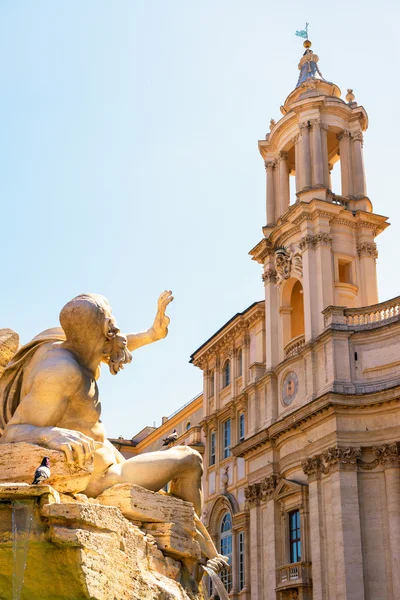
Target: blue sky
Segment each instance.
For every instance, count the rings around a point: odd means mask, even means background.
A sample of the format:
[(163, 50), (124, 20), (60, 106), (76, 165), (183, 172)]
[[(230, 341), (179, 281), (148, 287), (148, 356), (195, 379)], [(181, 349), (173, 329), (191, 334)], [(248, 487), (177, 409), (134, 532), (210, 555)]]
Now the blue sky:
[(171, 288), (176, 298), (169, 312), (172, 320), (168, 339), (135, 352), (134, 362), (115, 378), (104, 369), (100, 383), (104, 420), (109, 435), (130, 437), (145, 425), (173, 412), (202, 389), (201, 371), (188, 364), (190, 354), (235, 313), (263, 297), (260, 266), (251, 262), (248, 252), (261, 238), (261, 228), (265, 221), (265, 171), (256, 143), (268, 130), (270, 117), (279, 119), (279, 107), (296, 84), (302, 40), (293, 34), (307, 22), (323, 75), (343, 89), (353, 88), (358, 102), (364, 105), (371, 119), (364, 146), (368, 192), (376, 212), (389, 216), (393, 226), (378, 238), (380, 300), (400, 294), (394, 265), (400, 228), (400, 201), (397, 189), (399, 124), (397, 116), (399, 93), (399, 4), (394, 1), (351, 3), (341, 0), (329, 5), (289, 0), (284, 3), (255, 0), (118, 0), (0, 1), (1, 142), (0, 146), (2, 219), (0, 242), (2, 246), (0, 326), (16, 329), (24, 343), (43, 329), (57, 325), (62, 305), (76, 294), (89, 291), (103, 294), (109, 299), (122, 330), (131, 332), (150, 327), (160, 291)]

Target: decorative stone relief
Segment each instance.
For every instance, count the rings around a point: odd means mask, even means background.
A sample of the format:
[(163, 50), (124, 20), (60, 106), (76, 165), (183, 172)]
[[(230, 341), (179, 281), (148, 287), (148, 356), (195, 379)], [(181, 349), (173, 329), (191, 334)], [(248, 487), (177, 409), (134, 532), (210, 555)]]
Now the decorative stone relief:
[(277, 277), (277, 273), (275, 269), (269, 269), (263, 273), (262, 276), (262, 280), (264, 283), (265, 284), (269, 283), (270, 281), (275, 282), (276, 282)]
[(261, 502), (265, 502), (271, 498), (280, 480), (280, 475), (273, 474), (268, 477), (264, 478), (261, 482), (254, 483), (249, 485), (244, 491), (245, 496), (246, 500), (250, 507), (253, 505), (257, 505)]
[(332, 237), (329, 233), (325, 232), (319, 232), (314, 235), (310, 234), (306, 234), (300, 241), (299, 247), (302, 252), (309, 248), (313, 248), (317, 247), (321, 245), (326, 246), (331, 246), (332, 242)]
[(346, 447), (346, 448), (335, 447), (331, 447), (322, 455), (326, 465), (326, 467), (329, 471), (336, 468), (340, 466), (346, 468), (353, 468), (357, 464), (357, 460), (361, 457), (361, 448)]
[(373, 242), (369, 242), (365, 241), (363, 242), (359, 242), (357, 246), (357, 251), (359, 258), (366, 257), (378, 258), (378, 253), (376, 244)]
[(285, 280), (290, 278), (292, 276), (302, 277), (303, 272), (302, 257), (299, 247), (293, 246), (286, 248), (282, 246), (277, 248), (275, 251), (275, 267), (277, 283), (278, 286)]
[(360, 141), (363, 146), (363, 135), (361, 130), (359, 130), (357, 131), (352, 133), (352, 137), (353, 141)]
[(395, 442), (391, 444), (384, 444), (381, 446), (372, 448), (375, 460), (368, 462), (361, 459), (362, 448), (347, 447), (343, 448), (337, 447), (332, 447), (320, 455), (316, 455), (309, 457), (302, 461), (301, 465), (304, 472), (311, 481), (321, 474), (328, 474), (339, 468), (345, 469), (355, 469), (359, 467), (364, 470), (372, 470), (379, 465), (388, 466), (400, 466), (400, 442)]

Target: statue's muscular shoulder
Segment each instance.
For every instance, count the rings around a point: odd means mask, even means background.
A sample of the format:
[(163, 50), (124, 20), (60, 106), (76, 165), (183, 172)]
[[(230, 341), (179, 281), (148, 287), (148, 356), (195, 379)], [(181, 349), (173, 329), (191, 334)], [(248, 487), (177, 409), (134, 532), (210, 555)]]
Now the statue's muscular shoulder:
[(54, 342), (43, 345), (37, 350), (27, 366), (24, 374), (23, 383), (23, 395), (27, 394), (33, 386), (37, 387), (43, 385), (59, 386), (65, 388), (66, 392), (71, 391), (71, 393), (85, 383), (85, 375), (83, 367), (79, 364), (75, 355), (58, 342)]

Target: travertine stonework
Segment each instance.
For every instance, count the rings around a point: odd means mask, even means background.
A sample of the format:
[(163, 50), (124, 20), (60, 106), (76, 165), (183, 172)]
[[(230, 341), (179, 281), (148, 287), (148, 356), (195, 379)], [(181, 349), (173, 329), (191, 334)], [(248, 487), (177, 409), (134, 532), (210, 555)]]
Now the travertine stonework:
[[(157, 523), (159, 528), (167, 529), (162, 540), (158, 539), (157, 530), (143, 531), (126, 519), (118, 508), (101, 505), (84, 497), (77, 499), (60, 495), (48, 485), (0, 484), (0, 599), (12, 600), (12, 586), (13, 562), (11, 525), (12, 515), (12, 503), (21, 500), (34, 502), (34, 513), (32, 522), (22, 596), (24, 600), (201, 600), (203, 596), (190, 574), (178, 559), (183, 558), (176, 554), (174, 558), (159, 549), (166, 539), (169, 548), (188, 546), (190, 537), (175, 528), (173, 544), (169, 543), (173, 524)], [(175, 498), (177, 511), (181, 501)], [(150, 508), (152, 498), (148, 497), (148, 504)], [(159, 511), (159, 519), (163, 516)]]

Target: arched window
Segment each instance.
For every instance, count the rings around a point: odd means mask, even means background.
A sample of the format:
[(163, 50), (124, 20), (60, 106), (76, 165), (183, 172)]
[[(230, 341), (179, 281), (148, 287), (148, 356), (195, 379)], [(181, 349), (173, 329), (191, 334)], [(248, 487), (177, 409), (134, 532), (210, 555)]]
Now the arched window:
[(238, 375), (239, 377), (242, 376), (243, 368), (243, 362), (242, 349), (240, 348), (237, 355), (237, 365)]
[(224, 388), (230, 385), (230, 361), (228, 360), (226, 360), (223, 367), (223, 386)]
[(189, 420), (186, 425), (186, 430), (189, 430), (191, 426), (191, 424)]
[(223, 555), (228, 557), (230, 568), (229, 570), (223, 570), (220, 575), (220, 577), (228, 593), (231, 591), (232, 587), (232, 521), (231, 516), (229, 512), (224, 514), (221, 520), (220, 533), (220, 553)]
[(304, 334), (304, 310), (303, 289), (300, 281), (296, 281), (292, 289), (290, 302), (292, 310), (291, 315), (291, 337), (292, 339)]

